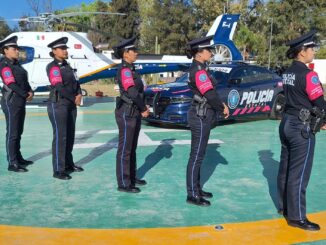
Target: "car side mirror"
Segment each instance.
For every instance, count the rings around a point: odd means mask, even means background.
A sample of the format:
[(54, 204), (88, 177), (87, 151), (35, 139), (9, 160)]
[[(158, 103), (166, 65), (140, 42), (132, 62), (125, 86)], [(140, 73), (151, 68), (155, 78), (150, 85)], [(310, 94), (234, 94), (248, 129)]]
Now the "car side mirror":
[(229, 82), (229, 84), (232, 84), (237, 85), (241, 83), (241, 78), (233, 78), (235, 79), (230, 79)]

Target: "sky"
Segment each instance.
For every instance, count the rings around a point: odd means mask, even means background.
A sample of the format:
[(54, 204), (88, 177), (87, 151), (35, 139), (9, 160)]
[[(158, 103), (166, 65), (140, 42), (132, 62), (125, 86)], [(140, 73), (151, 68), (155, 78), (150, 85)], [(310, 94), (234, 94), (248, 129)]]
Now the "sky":
[[(19, 18), (24, 15), (28, 15), (33, 16), (35, 15), (29, 4), (27, 0), (2, 0), (1, 2), (0, 13), (0, 17), (5, 18), (3, 19)], [(53, 11), (63, 9), (68, 7), (77, 6), (81, 5), (81, 3), (84, 3), (88, 4), (94, 1), (95, 0), (52, 0), (52, 5)], [(7, 22), (8, 24), (11, 28), (18, 25), (18, 22), (14, 22), (10, 21), (12, 22)], [(41, 3), (44, 1), (40, 0), (38, 1)]]

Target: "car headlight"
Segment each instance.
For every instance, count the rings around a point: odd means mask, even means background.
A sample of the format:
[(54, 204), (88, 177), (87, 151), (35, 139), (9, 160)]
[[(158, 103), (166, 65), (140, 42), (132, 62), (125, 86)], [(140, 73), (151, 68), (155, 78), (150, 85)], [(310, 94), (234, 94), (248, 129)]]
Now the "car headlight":
[(170, 103), (176, 104), (181, 103), (188, 103), (192, 101), (192, 98), (191, 97), (183, 96), (181, 97), (171, 97), (170, 99)]

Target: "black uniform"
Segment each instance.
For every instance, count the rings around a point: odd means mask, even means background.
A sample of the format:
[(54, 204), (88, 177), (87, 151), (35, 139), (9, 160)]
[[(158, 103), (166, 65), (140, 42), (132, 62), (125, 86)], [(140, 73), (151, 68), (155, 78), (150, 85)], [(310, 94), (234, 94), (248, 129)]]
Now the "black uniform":
[(313, 162), (315, 142), (315, 135), (311, 130), (309, 120), (305, 122), (300, 115), (300, 110), (305, 109), (311, 111), (315, 106), (326, 111), (326, 105), (323, 98), (323, 90), (317, 74), (309, 69), (305, 64), (299, 61), (294, 61), (291, 66), (287, 69), (283, 75), (283, 85), (286, 102), (284, 115), (279, 128), (280, 138), (282, 144), (280, 165), (278, 177), (278, 187), (279, 207), (290, 220), (306, 220), (306, 190), (309, 180)]
[(212, 124), (217, 116), (217, 113), (223, 113), (224, 106), (216, 91), (216, 82), (212, 75), (210, 74), (206, 65), (195, 60), (194, 59), (189, 71), (189, 85), (195, 95), (202, 99), (205, 98), (207, 101), (207, 110), (206, 115), (201, 116), (197, 115), (197, 109), (199, 102), (194, 99), (191, 107), (188, 113), (188, 121), (191, 132), (191, 149), (190, 156), (187, 167), (187, 191), (188, 197), (192, 197), (197, 198), (201, 196), (202, 187), (200, 185), (200, 168), (204, 158)]
[(116, 159), (116, 172), (118, 187), (122, 189), (128, 189), (130, 187), (134, 187), (136, 182), (136, 151), (139, 133), (141, 126), (141, 112), (146, 111), (147, 109), (143, 99), (144, 86), (140, 76), (135, 70), (133, 64), (126, 63), (123, 59), (122, 63), (117, 72), (116, 82), (118, 83), (120, 91), (120, 97), (117, 98), (117, 106), (115, 113), (116, 120), (119, 130), (119, 141)]
[(75, 128), (77, 112), (75, 101), (75, 96), (82, 93), (74, 69), (65, 61), (61, 62), (55, 59), (50, 63), (49, 63), (46, 69), (51, 84), (50, 89), (50, 98), (47, 107), (49, 118), (52, 124), (53, 130), (52, 155), (53, 170), (55, 174), (63, 173), (66, 171), (74, 171), (74, 163), (72, 153), (75, 136)]
[(26, 99), (29, 95), (28, 92), (33, 92), (28, 82), (28, 75), (26, 70), (20, 65), (18, 61), (9, 59), (5, 57), (0, 60), (0, 74), (4, 84), (2, 92), (1, 106), (6, 118), (6, 142), (7, 158), (9, 165), (8, 169), (13, 171), (21, 169), (27, 172), (27, 170), (19, 166), (19, 164), (24, 164), (25, 162), (32, 163), (23, 159), (20, 149), (21, 145), (20, 146), (21, 137), (24, 127)]

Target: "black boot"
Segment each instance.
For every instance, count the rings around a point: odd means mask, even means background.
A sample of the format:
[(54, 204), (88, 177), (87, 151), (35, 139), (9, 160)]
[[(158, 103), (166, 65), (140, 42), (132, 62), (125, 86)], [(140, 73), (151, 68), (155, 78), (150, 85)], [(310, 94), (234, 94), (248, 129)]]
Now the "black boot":
[(68, 180), (72, 178), (70, 175), (64, 172), (55, 172), (53, 175), (53, 177), (59, 179), (64, 180)]
[(135, 179), (135, 184), (140, 185), (145, 185), (148, 183), (144, 180), (135, 178), (137, 179)]
[(34, 163), (35, 162), (28, 160), (22, 159), (18, 161), (20, 165), (30, 165)]
[(11, 164), (10, 166), (9, 164), (8, 171), (19, 172), (29, 172), (27, 171), (29, 170), (24, 167), (18, 164)]
[(65, 168), (65, 171), (68, 172), (81, 172), (85, 170), (81, 167), (77, 165), (71, 165), (73, 166), (69, 166)]
[(200, 189), (199, 194), (200, 196), (208, 198), (212, 198), (213, 196), (213, 194), (212, 193), (201, 190)]
[(196, 205), (201, 206), (210, 206), (210, 202), (209, 201), (205, 199), (200, 196), (187, 196), (187, 203)]
[(305, 220), (287, 220), (288, 225), (299, 228), (306, 230), (315, 231), (320, 230), (320, 226), (318, 224), (311, 222), (307, 219), (303, 219)]

